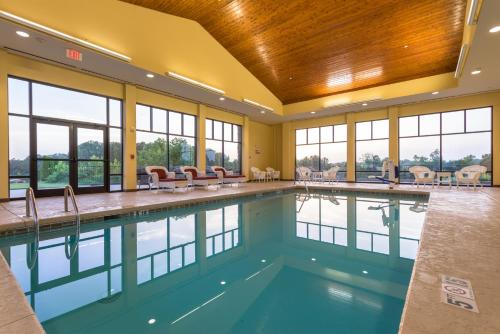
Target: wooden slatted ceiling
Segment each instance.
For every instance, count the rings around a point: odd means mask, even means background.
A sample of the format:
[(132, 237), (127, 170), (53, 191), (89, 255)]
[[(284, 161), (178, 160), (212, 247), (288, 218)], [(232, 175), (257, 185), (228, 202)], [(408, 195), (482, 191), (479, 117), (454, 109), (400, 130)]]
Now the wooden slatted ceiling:
[(232, 0), (122, 0), (130, 3), (197, 21), (285, 104), (311, 99), (337, 93), (366, 88), (454, 71), (457, 63), (462, 37), (466, 5), (466, 0)]

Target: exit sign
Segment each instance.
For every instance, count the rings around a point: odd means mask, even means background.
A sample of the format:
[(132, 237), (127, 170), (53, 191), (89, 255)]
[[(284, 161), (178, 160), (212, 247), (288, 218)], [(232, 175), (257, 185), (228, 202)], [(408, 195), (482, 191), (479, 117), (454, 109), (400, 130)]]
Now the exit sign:
[(82, 62), (82, 53), (76, 50), (72, 49), (66, 49), (66, 57), (73, 60)]

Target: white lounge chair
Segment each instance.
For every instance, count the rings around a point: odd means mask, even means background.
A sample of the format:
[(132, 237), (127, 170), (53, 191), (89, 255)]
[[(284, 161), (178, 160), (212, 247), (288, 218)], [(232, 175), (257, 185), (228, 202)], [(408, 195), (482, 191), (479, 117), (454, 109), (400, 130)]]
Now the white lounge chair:
[(163, 166), (148, 166), (144, 168), (146, 172), (149, 176), (150, 180), (149, 179), (150, 188), (163, 189), (161, 188), (167, 189), (171, 189), (175, 192), (175, 188), (187, 188), (188, 184), (188, 181), (184, 179), (175, 179), (175, 172), (169, 172), (167, 168)]
[(475, 165), (465, 167), (460, 170), (455, 172), (455, 176), (457, 188), (461, 184), (465, 184), (468, 186), (473, 184), (474, 190), (477, 185), (482, 186), (480, 179), (483, 174), (486, 173), (487, 169), (485, 166)]
[(311, 169), (307, 167), (298, 167), (296, 170), (296, 181), (299, 182), (304, 182), (311, 181), (312, 173)]
[(417, 188), (421, 183), (422, 185), (429, 184), (433, 187), (434, 185), (434, 181), (436, 173), (432, 171), (427, 167), (423, 166), (413, 166), (409, 168), (409, 172), (414, 175), (414, 180), (413, 185), (417, 185)]
[(272, 181), (276, 180), (280, 180), (280, 171), (277, 171), (275, 170), (271, 167), (267, 167), (266, 169), (268, 176)]
[(235, 184), (237, 185), (246, 181), (246, 176), (238, 174), (234, 174), (233, 171), (228, 171), (224, 168), (220, 166), (210, 166), (211, 170), (217, 175), (220, 184)]
[(200, 171), (194, 166), (181, 166), (180, 170), (186, 177), (190, 186), (201, 186), (207, 188), (210, 186), (216, 186), (218, 189), (219, 181), (218, 176), (206, 176), (205, 172)]
[(323, 181), (325, 181), (329, 183), (334, 182), (338, 182), (337, 175), (338, 172), (340, 168), (341, 167), (335, 166), (333, 167), (332, 167), (326, 171), (323, 171)]
[(253, 180), (257, 180), (258, 182), (263, 181), (265, 182), (266, 180), (266, 172), (264, 171), (262, 171), (256, 167), (251, 167), (252, 177), (253, 175)]

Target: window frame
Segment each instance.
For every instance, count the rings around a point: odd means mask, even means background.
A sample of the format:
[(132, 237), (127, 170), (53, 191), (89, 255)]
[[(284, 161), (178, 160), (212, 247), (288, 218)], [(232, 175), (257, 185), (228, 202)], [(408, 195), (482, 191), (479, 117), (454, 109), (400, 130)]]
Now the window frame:
[[(136, 129), (136, 141), (135, 145), (137, 145), (137, 133), (148, 133), (165, 136), (167, 145), (166, 150), (165, 164), (169, 171), (173, 171), (180, 175), (180, 173), (175, 172), (176, 166), (170, 166), (170, 137), (182, 137), (194, 139), (194, 163), (196, 164), (198, 157), (198, 117), (192, 114), (170, 109), (167, 109), (152, 105), (136, 102), (135, 107), (137, 111), (137, 106), (145, 107), (149, 109), (149, 130)], [(166, 112), (165, 132), (154, 131), (154, 122), (153, 109), (157, 109)], [(170, 113), (181, 114), (181, 134), (177, 134), (171, 133), (169, 128), (170, 124)], [(184, 118), (186, 115), (194, 118), (194, 136), (188, 135), (185, 134), (184, 123)], [(140, 186), (144, 185), (141, 182), (142, 177), (148, 174), (144, 172), (140, 173), (138, 168), (136, 168), (137, 185), (137, 189), (147, 189)]]
[[(295, 148), (294, 152), (295, 158), (295, 172), (297, 169), (297, 147), (303, 146), (318, 145), (319, 147), (318, 151), (319, 155), (319, 167), (317, 171), (324, 171), (322, 160), (323, 160), (322, 152), (321, 147), (322, 144), (334, 144), (345, 143), (346, 147), (346, 153), (348, 148), (348, 133), (347, 135), (348, 128), (347, 123), (341, 123), (337, 124), (332, 124), (315, 127), (305, 128), (295, 128)], [(346, 126), (346, 140), (344, 141), (342, 140), (336, 141), (335, 134), (335, 126)], [(332, 126), (332, 141), (322, 142), (321, 133), (321, 128)], [(319, 141), (316, 143), (309, 143), (309, 129), (318, 129), (319, 135)], [(297, 132), (301, 130), (306, 130), (306, 144), (297, 144)], [(345, 180), (347, 177), (347, 171), (348, 153), (346, 159), (346, 167), (339, 169), (338, 173), (345, 174)]]
[[(64, 122), (70, 124), (74, 124), (93, 127), (95, 126), (105, 128), (105, 138), (107, 138), (107, 146), (108, 156), (104, 158), (107, 162), (107, 174), (103, 176), (105, 180), (106, 192), (119, 192), (123, 191), (124, 179), (123, 180), (124, 162), (124, 111), (124, 104), (123, 99), (87, 91), (36, 80), (8, 74), (7, 77), (7, 94), (9, 94), (8, 80), (12, 79), (27, 82), (28, 86), (28, 114), (11, 113), (9, 109), (7, 116), (23, 117), (29, 121), (29, 154), (30, 161), (29, 164), (30, 175), (26, 176), (14, 176), (10, 175), (10, 147), (8, 148), (9, 172), (8, 181), (9, 179), (9, 200), (25, 199), (25, 196), (19, 197), (11, 197), (11, 184), (10, 180), (18, 178), (23, 179), (29, 179), (31, 186), (36, 181), (36, 177), (33, 172), (32, 168), (32, 154), (36, 139), (32, 135), (33, 123), (38, 120), (46, 121), (50, 123)], [(68, 119), (42, 116), (33, 114), (33, 84), (38, 84), (74, 92), (105, 98), (106, 100), (106, 123), (95, 123)], [(121, 166), (120, 173), (111, 173), (109, 154), (110, 139), (109, 139), (110, 129), (118, 129), (121, 133)], [(120, 122), (121, 126), (110, 125), (110, 100), (114, 100), (120, 102)], [(120, 185), (120, 189), (116, 190), (111, 190), (111, 178), (114, 176), (120, 176), (121, 180)], [(10, 136), (10, 127), (8, 133)], [(10, 143), (10, 137), (7, 142)]]
[[(358, 142), (369, 141), (377, 141), (388, 140), (388, 157), (389, 159), (390, 139), (390, 123), (389, 123), (388, 133), (386, 138), (379, 138), (373, 139), (373, 122), (381, 121), (385, 121), (390, 122), (389, 118), (384, 118), (380, 119), (376, 119), (367, 121), (354, 122), (354, 132), (355, 130), (354, 139), (355, 143), (354, 148), (354, 165), (355, 183), (381, 183), (382, 181), (375, 180), (373, 181), (358, 181), (358, 173), (364, 172), (369, 173), (377, 173), (381, 172), (378, 170), (358, 171), (357, 166), (358, 162), (357, 161), (357, 152), (358, 154), (357, 144)], [(370, 121), (370, 128), (371, 130), (370, 139), (357, 139), (357, 123), (366, 123)]]
[[(238, 173), (242, 173), (242, 159), (243, 137), (243, 126), (239, 124), (234, 123), (226, 122), (220, 120), (209, 118), (205, 118), (205, 130), (208, 129), (206, 125), (208, 121), (211, 122), (211, 133), (209, 138), (209, 133), (205, 132), (205, 150), (206, 152), (206, 141), (208, 140), (220, 142), (222, 143), (222, 156), (221, 167), (226, 168), (224, 161), (225, 151), (225, 143), (235, 143), (239, 144), (238, 155), (239, 166), (239, 170), (233, 170), (233, 172)], [(214, 126), (214, 122), (218, 122), (221, 123), (221, 139), (215, 139), (214, 132), (215, 134)], [(225, 140), (225, 125), (227, 124), (231, 125), (231, 132), (232, 141)], [(238, 141), (234, 141), (234, 126), (238, 127), (239, 131)], [(206, 164), (206, 172), (211, 173), (208, 164)], [(207, 160), (205, 152), (205, 162)]]
[[(493, 110), (493, 106), (489, 106), (480, 106), (476, 107), (459, 109), (437, 112), (423, 114), (404, 116), (398, 117), (398, 158), (399, 166), (401, 166), (401, 147), (400, 143), (402, 139), (429, 137), (439, 137), (439, 153), (440, 157), (439, 162), (439, 169), (435, 172), (454, 172), (451, 170), (443, 170), (443, 136), (451, 136), (453, 135), (483, 133), (490, 133), (490, 147), (491, 151), (490, 153), (492, 165), (490, 170), (485, 173), (490, 175), (490, 182), (482, 185), (488, 186), (492, 186), (493, 182), (493, 131), (493, 119), (494, 115)], [(472, 131), (467, 131), (467, 110), (484, 109), (490, 108), (490, 130)], [(463, 111), (463, 132), (443, 133), (443, 114), (455, 112), (458, 111)], [(420, 120), (421, 116), (427, 116), (430, 115), (439, 115), (439, 133), (428, 135), (420, 135), (421, 131)], [(411, 117), (417, 117), (417, 135), (411, 136), (401, 136), (400, 129), (400, 119)], [(409, 171), (400, 169), (398, 173), (409, 174)], [(400, 183), (405, 184), (411, 183), (410, 181), (406, 182), (401, 182), (401, 176), (400, 178)]]

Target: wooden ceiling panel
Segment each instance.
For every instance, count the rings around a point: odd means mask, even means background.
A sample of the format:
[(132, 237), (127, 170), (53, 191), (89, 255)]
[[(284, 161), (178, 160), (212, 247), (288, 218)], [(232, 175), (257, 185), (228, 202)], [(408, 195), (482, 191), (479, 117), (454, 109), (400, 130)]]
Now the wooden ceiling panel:
[(355, 90), (454, 71), (461, 45), (466, 5), (466, 0), (268, 0), (121, 0), (126, 2), (197, 21), (285, 104)]

